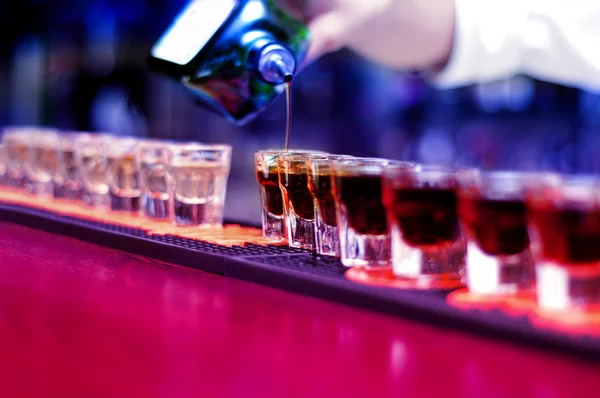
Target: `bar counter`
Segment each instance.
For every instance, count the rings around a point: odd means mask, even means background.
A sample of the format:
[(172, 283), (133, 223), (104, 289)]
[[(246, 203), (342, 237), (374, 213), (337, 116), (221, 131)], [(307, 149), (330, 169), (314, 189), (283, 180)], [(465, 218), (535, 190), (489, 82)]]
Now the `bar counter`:
[(399, 396), (431, 397), (593, 397), (600, 391), (600, 367), (595, 363), (391, 317), (152, 260), (73, 239), (7, 223), (0, 223), (0, 372), (4, 397), (235, 397)]

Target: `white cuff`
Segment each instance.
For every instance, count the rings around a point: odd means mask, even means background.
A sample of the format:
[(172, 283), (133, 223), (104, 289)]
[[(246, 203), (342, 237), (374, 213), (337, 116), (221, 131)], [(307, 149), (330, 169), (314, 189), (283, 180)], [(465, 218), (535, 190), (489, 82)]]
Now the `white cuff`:
[(439, 88), (447, 88), (472, 84), (480, 82), (498, 80), (520, 72), (521, 66), (521, 42), (520, 32), (528, 17), (530, 5), (528, 0), (456, 0), (455, 11), (455, 32), (453, 49), (449, 62), (441, 72), (428, 78), (431, 84)]

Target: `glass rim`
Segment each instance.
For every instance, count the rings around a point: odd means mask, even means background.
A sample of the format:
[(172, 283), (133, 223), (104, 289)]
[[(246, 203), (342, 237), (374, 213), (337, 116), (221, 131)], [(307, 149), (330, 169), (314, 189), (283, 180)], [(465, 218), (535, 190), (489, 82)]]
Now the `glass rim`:
[(391, 164), (384, 169), (383, 176), (388, 181), (392, 182), (399, 178), (406, 177), (413, 177), (420, 181), (433, 181), (445, 178), (451, 178), (456, 181), (458, 181), (458, 175), (461, 170), (465, 169), (452, 166), (436, 165), (426, 165), (416, 164), (416, 166), (412, 167), (410, 162), (406, 162), (406, 164)]
[(113, 138), (115, 136), (109, 133), (97, 132), (84, 132), (86, 133), (82, 133), (74, 140), (78, 143), (87, 142), (100, 142), (100, 143)]
[(187, 151), (213, 151), (232, 152), (232, 145), (222, 143), (208, 144), (209, 143), (192, 142), (182, 143), (172, 142), (166, 144), (167, 150), (172, 152)]
[(285, 148), (268, 148), (270, 149), (265, 149), (256, 151), (255, 154), (264, 153), (278, 153), (276, 154), (283, 153), (327, 153), (326, 151), (315, 149), (305, 149), (301, 148), (297, 149), (291, 149), (286, 150)]
[(332, 170), (332, 174), (337, 175), (337, 174), (352, 175), (372, 175), (381, 176), (386, 167), (390, 165), (390, 160), (381, 158), (355, 157), (355, 158), (343, 160), (336, 162), (330, 162)]

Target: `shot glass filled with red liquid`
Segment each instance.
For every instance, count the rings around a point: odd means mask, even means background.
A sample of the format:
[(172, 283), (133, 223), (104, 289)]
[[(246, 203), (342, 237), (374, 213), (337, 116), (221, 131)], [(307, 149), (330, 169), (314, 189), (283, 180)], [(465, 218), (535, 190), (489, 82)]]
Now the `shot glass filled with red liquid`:
[(455, 170), (451, 168), (432, 166), (420, 166), (414, 169), (398, 166), (389, 166), (383, 173), (383, 202), (386, 208), (388, 224), (391, 238), (392, 263), (394, 274), (400, 277), (417, 279), (425, 284), (441, 281), (451, 281), (460, 282), (465, 263), (466, 245), (461, 233), (457, 212), (457, 179)]
[[(282, 192), (279, 184), (279, 172), (277, 160), (278, 155), (286, 151), (283, 149), (271, 149), (255, 152), (255, 167), (256, 177), (260, 187), (261, 203), (262, 212), (261, 213), (263, 237), (278, 241), (286, 240), (285, 231), (284, 208)], [(325, 153), (319, 151), (311, 150), (294, 150), (293, 153)]]
[(476, 293), (487, 294), (512, 294), (532, 289), (535, 285), (534, 261), (530, 248), (530, 242), (527, 228), (525, 190), (535, 174), (512, 172), (472, 172), (460, 174), (459, 207), (459, 215), (468, 235), (468, 248), (466, 272), (469, 290)]
[(539, 180), (529, 188), (527, 198), (529, 209), (529, 223), (536, 261), (537, 293), (538, 305), (545, 310), (568, 311), (589, 308), (597, 309), (600, 302), (600, 183), (596, 177), (549, 176)]
[(330, 155), (321, 157), (314, 156), (307, 161), (308, 171), (308, 181), (309, 189), (313, 197), (315, 208), (315, 240), (316, 252), (321, 255), (334, 256), (339, 257), (340, 253), (339, 235), (338, 233), (336, 212), (332, 186), (332, 173), (331, 162), (337, 162), (353, 158), (351, 156), (341, 155)]
[[(386, 267), (391, 265), (391, 245), (385, 209), (382, 198), (382, 174), (386, 167), (390, 165), (390, 161), (382, 159), (364, 158), (356, 158), (337, 162), (331, 162), (333, 174), (333, 188), (340, 242), (340, 255), (343, 265), (349, 267), (357, 266)], [(411, 163), (396, 163), (400, 167), (412, 168), (417, 167)]]
[(312, 195), (309, 189), (308, 182), (308, 178), (309, 172), (307, 162), (311, 157), (320, 157), (323, 155), (293, 152), (281, 153), (277, 156), (279, 171), (279, 182), (283, 198), (283, 206), (285, 225), (285, 233), (289, 247), (311, 250), (315, 250), (315, 207)]

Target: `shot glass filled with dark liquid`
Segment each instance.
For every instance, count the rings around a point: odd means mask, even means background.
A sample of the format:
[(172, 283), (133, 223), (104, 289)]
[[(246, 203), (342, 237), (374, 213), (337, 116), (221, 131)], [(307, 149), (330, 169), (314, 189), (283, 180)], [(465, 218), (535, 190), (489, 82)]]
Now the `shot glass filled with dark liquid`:
[(6, 162), (5, 145), (0, 140), (0, 186), (6, 185), (7, 181), (7, 177), (6, 172), (7, 168), (6, 166)]
[(461, 233), (457, 211), (457, 178), (455, 170), (451, 168), (428, 166), (420, 166), (414, 169), (401, 166), (389, 166), (383, 173), (383, 202), (386, 208), (392, 247), (392, 262), (394, 274), (400, 277), (413, 278), (426, 284), (441, 281), (452, 281), (460, 284), (461, 276), (465, 264), (466, 245)]
[[(384, 205), (382, 199), (382, 175), (385, 168), (390, 164), (388, 160), (368, 158), (355, 158), (338, 162), (331, 162), (333, 176), (332, 180), (340, 242), (340, 255), (343, 265), (348, 267), (359, 266), (379, 267), (390, 266), (391, 255), (390, 246), (390, 238)], [(407, 163), (402, 165), (407, 168), (415, 168), (413, 164)]]
[(538, 305), (544, 309), (555, 311), (568, 311), (592, 307), (597, 309), (600, 302), (600, 183), (595, 177), (550, 176), (539, 180), (529, 188), (527, 198), (529, 213), (529, 223), (536, 262), (537, 294)]
[(532, 289), (535, 285), (534, 261), (531, 251), (526, 219), (525, 191), (531, 180), (535, 178), (535, 174), (512, 172), (474, 172), (460, 175), (459, 211), (462, 222), (468, 234), (467, 281), (470, 291), (483, 294), (511, 294)]
[(9, 127), (4, 129), (2, 138), (3, 142), (5, 157), (5, 176), (6, 184), (13, 188), (25, 188), (27, 181), (27, 164), (30, 154), (29, 150), (33, 135), (33, 129), (29, 127)]
[(277, 158), (279, 169), (279, 182), (283, 198), (284, 207), (283, 205), (285, 224), (285, 234), (290, 247), (306, 249), (311, 250), (315, 250), (315, 208), (312, 196), (308, 186), (308, 176), (309, 172), (307, 162), (312, 156), (323, 156), (318, 154), (312, 154), (292, 152), (278, 154)]
[[(287, 152), (283, 149), (273, 149), (271, 150), (265, 150), (255, 153), (255, 165), (256, 177), (260, 187), (261, 203), (262, 212), (261, 212), (263, 236), (277, 241), (286, 240), (285, 230), (284, 209), (284, 204), (282, 192), (279, 183), (279, 169), (277, 161), (277, 155)], [(324, 152), (309, 150), (294, 150), (293, 153), (317, 153), (324, 154)]]
[(331, 155), (323, 157), (313, 157), (307, 161), (309, 171), (308, 178), (309, 189), (313, 197), (315, 206), (315, 238), (316, 252), (321, 255), (336, 256), (340, 256), (340, 250), (339, 237), (337, 225), (337, 219), (332, 187), (332, 171), (330, 163), (351, 159), (351, 156), (341, 155)]

